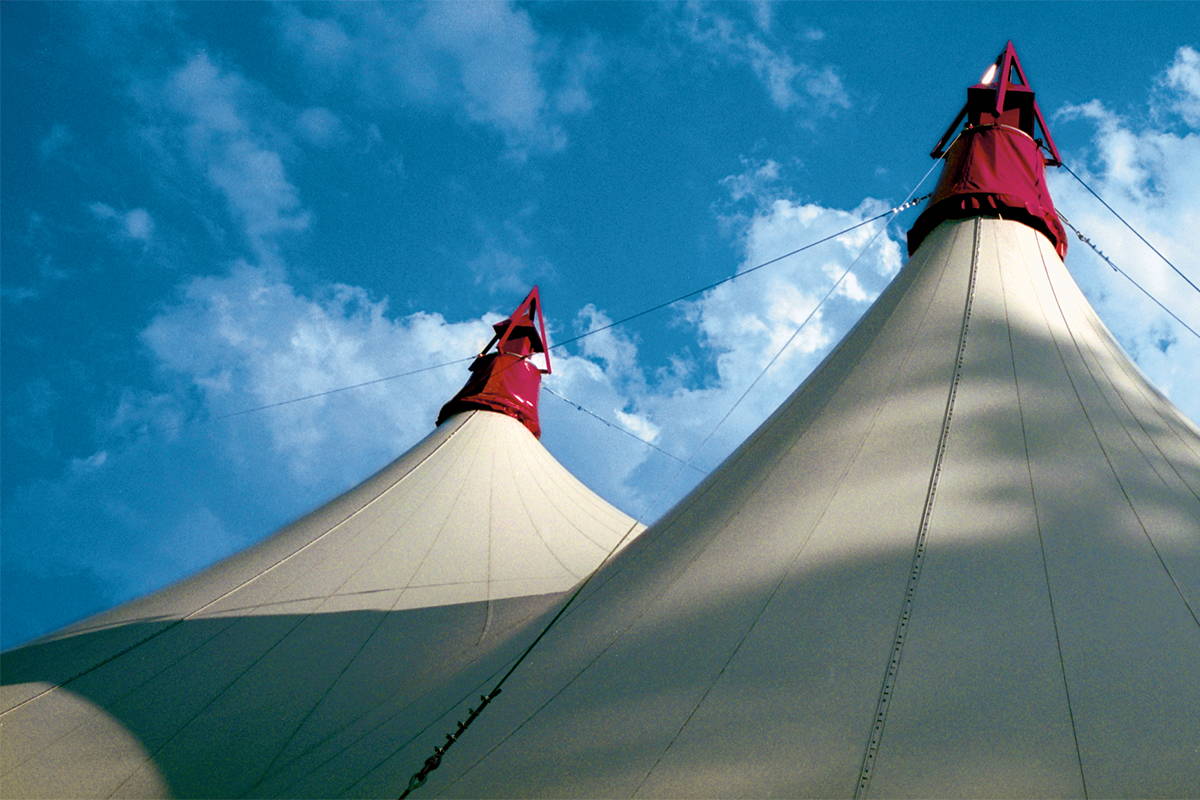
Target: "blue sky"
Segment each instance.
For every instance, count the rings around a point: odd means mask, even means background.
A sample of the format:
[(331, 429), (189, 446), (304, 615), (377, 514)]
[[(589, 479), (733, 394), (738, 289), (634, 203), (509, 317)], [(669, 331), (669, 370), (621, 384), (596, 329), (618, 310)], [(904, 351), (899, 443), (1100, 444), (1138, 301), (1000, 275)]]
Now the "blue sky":
[[(929, 167), (928, 151), (1005, 39), (1013, 38), (1065, 159), (1195, 281), (1200, 275), (1193, 244), (1200, 221), (1200, 4), (460, 3), (453, 4), (17, 3), (2, 4), (2, 224), (3, 518), (0, 642), (8, 646), (164, 584), (251, 543), (382, 466), (430, 430), (438, 408), (466, 379), (459, 366), (225, 420), (232, 412), (470, 355), (488, 338), (487, 323), (516, 306), (531, 283), (540, 283), (552, 337), (560, 340), (725, 276), (900, 203)], [(700, 467), (687, 469), (544, 393), (544, 444), (581, 478), (630, 513), (652, 519), (741, 441), (818, 362), (901, 266), (909, 211), (872, 242), (875, 226), (559, 352), (546, 386)], [(1200, 416), (1200, 344), (1074, 241), (1067, 265), (1140, 367), (1194, 419)], [(1051, 176), (1058, 207), (1129, 272), (1200, 329), (1199, 297), (1064, 174)], [(857, 256), (851, 276), (716, 433), (709, 433), (831, 284)]]

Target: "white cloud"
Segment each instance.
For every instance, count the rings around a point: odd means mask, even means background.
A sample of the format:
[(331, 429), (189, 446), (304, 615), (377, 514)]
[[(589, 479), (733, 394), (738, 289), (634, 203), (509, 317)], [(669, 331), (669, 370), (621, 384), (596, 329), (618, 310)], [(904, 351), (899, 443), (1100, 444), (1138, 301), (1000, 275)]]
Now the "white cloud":
[(76, 458), (71, 460), (70, 465), (70, 469), (75, 472), (95, 470), (101, 468), (106, 463), (109, 453), (105, 450), (100, 450), (86, 458)]
[[(757, 4), (751, 8), (759, 31), (753, 32), (736, 19), (714, 10), (710, 5), (693, 0), (686, 5), (684, 13), (684, 30), (691, 40), (715, 56), (736, 64), (747, 64), (762, 83), (774, 105), (784, 110), (800, 107), (813, 108), (824, 111), (851, 107), (850, 99), (835, 69), (828, 65), (817, 67), (796, 59), (785, 45), (769, 43), (771, 18), (769, 5)], [(810, 31), (805, 39), (813, 43), (824, 37), (819, 31)]]
[[(648, 375), (642, 367), (636, 340), (618, 327), (580, 341), (580, 355), (549, 379), (548, 384), (585, 406), (705, 470), (715, 465), (772, 412), (854, 323), (902, 263), (899, 243), (888, 236), (874, 237), (882, 221), (733, 282), (726, 283), (677, 308), (694, 333), (698, 355), (673, 357), (670, 367)], [(618, 435), (596, 428), (586, 438), (619, 448), (613, 457), (596, 464), (593, 445), (578, 453), (579, 445), (560, 441), (552, 425), (544, 424), (548, 439), (568, 467), (633, 513), (652, 517), (667, 509), (701, 474), (671, 463), (643, 445), (626, 450)], [(771, 197), (773, 186), (768, 185), (751, 214), (738, 218), (745, 269), (879, 213), (886, 205), (870, 198), (851, 211)], [(733, 195), (743, 196), (765, 165), (747, 164), (746, 176), (732, 176), (723, 183)], [(575, 327), (578, 333), (604, 326), (609, 320), (603, 311), (588, 306), (580, 314)], [(821, 298), (856, 258), (860, 258), (833, 296), (815, 311)], [(757, 379), (758, 383), (718, 430), (717, 424)], [(568, 417), (558, 424), (582, 425)]]
[[(1093, 127), (1090, 145), (1084, 152), (1064, 154), (1072, 169), (1195, 283), (1200, 283), (1195, 257), (1195, 231), (1200, 229), (1200, 193), (1196, 192), (1194, 175), (1200, 175), (1200, 134), (1191, 129), (1178, 133), (1151, 127), (1111, 111), (1098, 100), (1062, 108), (1055, 117), (1062, 123), (1079, 120)], [(1193, 419), (1200, 419), (1200, 342), (1095, 256), (1084, 244), (1072, 239), (1067, 263), (1092, 304), (1147, 376)], [(1200, 331), (1200, 296), (1067, 174), (1052, 169), (1049, 179), (1057, 207), (1118, 265), (1191, 325)], [(1195, 63), (1190, 48), (1182, 48), (1157, 85), (1151, 110), (1174, 109), (1187, 120), (1194, 87), (1186, 78), (1187, 66)]]
[(326, 107), (309, 107), (300, 112), (296, 121), (298, 132), (310, 143), (319, 147), (327, 147), (343, 140), (346, 136), (346, 130), (340, 118)]
[[(241, 263), (225, 276), (194, 279), (186, 288), (182, 302), (155, 317), (142, 336), (163, 368), (200, 393), (206, 408), (215, 416), (391, 375), (478, 352), (491, 332), (484, 318), (455, 323), (422, 311), (396, 320), (388, 316), (386, 300), (373, 301), (363, 289), (342, 285), (326, 286), (315, 298), (301, 295), (277, 273)], [(466, 364), (280, 408), (259, 417), (271, 434), (273, 448), (294, 478), (310, 485), (343, 484), (385, 455), (395, 455), (430, 429), (440, 406), (463, 384), (466, 375)]]
[(555, 107), (558, 112), (567, 115), (589, 112), (592, 108), (593, 102), (588, 88), (598, 77), (604, 66), (599, 40), (595, 37), (589, 37), (567, 57), (561, 83), (555, 94)]
[(154, 230), (153, 220), (149, 213), (143, 208), (136, 208), (126, 212), (124, 218), (125, 232), (130, 238), (143, 241), (148, 241)]
[(154, 231), (154, 220), (145, 208), (135, 208), (122, 212), (105, 203), (99, 202), (93, 202), (88, 205), (88, 209), (95, 219), (113, 224), (113, 233), (119, 237), (139, 241), (144, 243), (149, 241)]
[(263, 122), (256, 118), (254, 110), (258, 93), (236, 72), (219, 68), (205, 52), (199, 52), (169, 78), (164, 89), (167, 105), (186, 121), (184, 134), (190, 158), (203, 169), (208, 180), (224, 197), (234, 218), (239, 221), (251, 249), (263, 261), (275, 261), (275, 237), (284, 232), (303, 230), (309, 225), (309, 214), (302, 208), (297, 190), (287, 177), (282, 157), (269, 143), (271, 138)]
[(758, 164), (753, 164), (743, 158), (743, 165), (748, 168), (742, 172), (722, 178), (722, 184), (734, 202), (762, 197), (777, 187), (780, 179), (780, 164), (771, 158)]
[(470, 122), (493, 128), (503, 136), (510, 155), (523, 159), (531, 151), (556, 151), (567, 144), (562, 124), (564, 116), (589, 111), (592, 103), (587, 87), (602, 66), (597, 39), (586, 39), (581, 46), (565, 52), (538, 34), (528, 12), (500, 0), (468, 3), (384, 4), (354, 3), (334, 7), (332, 17), (311, 17), (291, 5), (279, 11), (284, 42), (296, 50), (321, 81), (330, 81), (329, 73), (352, 76), (350, 91), (372, 103), (385, 106), (415, 102), (431, 107), (449, 105), (461, 111)]
[(475, 221), (475, 227), (482, 242), (480, 251), (466, 263), (473, 275), (475, 285), (485, 286), (489, 292), (523, 296), (533, 284), (554, 273), (554, 266), (536, 254), (534, 239), (527, 230), (538, 210), (536, 205), (528, 204), (498, 225), (491, 225), (481, 219)]
[(764, 32), (769, 32), (773, 22), (773, 0), (752, 0), (751, 4), (752, 16), (758, 28)]
[(502, 292), (513, 293), (529, 289), (529, 282), (527, 278), (530, 271), (529, 266), (525, 260), (503, 248), (494, 241), (489, 240), (479, 254), (466, 263), (473, 275), (475, 284), (484, 286), (492, 293)]
[(1190, 46), (1183, 46), (1177, 50), (1173, 61), (1160, 78), (1155, 100), (1156, 110), (1176, 114), (1188, 125), (1194, 128), (1200, 128), (1200, 52)]

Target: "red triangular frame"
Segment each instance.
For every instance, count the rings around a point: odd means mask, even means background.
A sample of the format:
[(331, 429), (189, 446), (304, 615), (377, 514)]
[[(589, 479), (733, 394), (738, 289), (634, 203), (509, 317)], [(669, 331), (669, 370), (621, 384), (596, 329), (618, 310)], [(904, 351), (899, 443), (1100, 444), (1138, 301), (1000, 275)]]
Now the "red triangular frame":
[[(1019, 61), (1013, 42), (1009, 40), (995, 61), (996, 72), (991, 83), (976, 85), (980, 87), (996, 86), (994, 112), (998, 117), (1003, 107), (1006, 94), (1015, 87), (1020, 91), (1032, 92), (1032, 88)], [(1044, 137), (1042, 145), (1049, 155), (1045, 160), (1046, 166), (1059, 166), (1062, 162), (1061, 157), (1038, 105), (1034, 99), (1033, 108), (1036, 124)], [(931, 152), (931, 157), (942, 158), (945, 154), (945, 149), (969, 111), (966, 102)], [(1015, 71), (1017, 81), (1011, 80)]]
[(545, 360), (545, 368), (538, 370), (545, 375), (552, 372), (546, 328), (541, 305), (539, 288), (535, 285), (521, 303), (505, 321), (509, 323), (505, 328), (503, 334), (496, 333), (479, 355), (485, 355), (494, 344), (498, 351), (509, 338), (516, 326), (513, 322), (522, 318), (528, 319), (532, 324), (534, 314), (536, 314), (535, 328), (540, 338), (541, 350), (534, 349), (534, 353), (541, 352)]

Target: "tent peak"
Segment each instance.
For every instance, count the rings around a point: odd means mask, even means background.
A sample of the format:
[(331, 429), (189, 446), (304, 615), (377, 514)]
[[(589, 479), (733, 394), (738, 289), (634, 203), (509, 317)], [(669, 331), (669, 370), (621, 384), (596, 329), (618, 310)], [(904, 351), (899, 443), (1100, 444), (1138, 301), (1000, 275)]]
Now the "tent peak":
[(982, 125), (1006, 125), (1027, 133), (1044, 152), (1044, 165), (1057, 167), (1063, 162), (1037, 103), (1035, 94), (1024, 72), (1011, 39), (976, 84), (968, 87), (966, 102), (931, 152), (932, 158), (944, 158), (949, 144), (954, 140), (959, 125), (966, 118), (968, 129)]
[(1066, 256), (1067, 234), (1058, 218), (1045, 181), (1045, 167), (1061, 165), (1061, 159), (1012, 42), (1008, 42), (977, 84), (967, 87), (967, 100), (930, 154), (946, 162), (928, 209), (919, 217), (908, 234), (910, 255), (941, 221), (976, 216), (998, 216), (1023, 222), (1048, 236), (1061, 258)]
[[(455, 414), (474, 409), (490, 410), (512, 416), (524, 424), (536, 437), (541, 437), (538, 415), (538, 399), (541, 375), (552, 371), (547, 344), (547, 338), (539, 291), (536, 284), (510, 316), (494, 324), (494, 335), (469, 367), (472, 375), (456, 395), (442, 407), (437, 420), (438, 426)], [(532, 363), (531, 357), (539, 353), (543, 355), (546, 367), (541, 368)]]

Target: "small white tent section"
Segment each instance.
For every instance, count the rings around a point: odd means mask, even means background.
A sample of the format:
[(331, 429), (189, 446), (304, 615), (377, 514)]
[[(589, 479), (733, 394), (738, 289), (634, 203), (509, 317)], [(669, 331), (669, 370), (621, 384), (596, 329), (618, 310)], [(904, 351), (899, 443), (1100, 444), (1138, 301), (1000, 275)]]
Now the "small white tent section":
[[(1200, 432), (1141, 376), (1095, 316), (1045, 235), (1015, 220), (975, 218), (941, 222), (849, 336), (775, 414), (687, 499), (604, 567), (415, 795), (465, 797), (1131, 797), (1194, 797), (1200, 773)], [(439, 721), (411, 719), (406, 730), (428, 730), (414, 740), (393, 730), (357, 740), (344, 739), (336, 762), (297, 761), (288, 780), (265, 788), (275, 796), (323, 794), (335, 770), (351, 796), (394, 796), (466, 709), (460, 699), (484, 689), (497, 664), (472, 670), (438, 692), (448, 711)]]
[[(591, 492), (556, 462), (521, 422), (504, 414), (480, 410), (453, 415), (412, 450), (355, 488), (264, 541), (183, 582), (5, 654), (0, 739), (3, 797), (254, 796), (261, 781), (290, 770), (291, 761), (332, 737), (358, 734), (374, 712), (408, 710), (447, 671), (474, 661), (522, 624), (557, 604), (564, 592), (595, 567), (636, 523)], [(332, 782), (319, 793), (329, 795), (343, 788)]]

